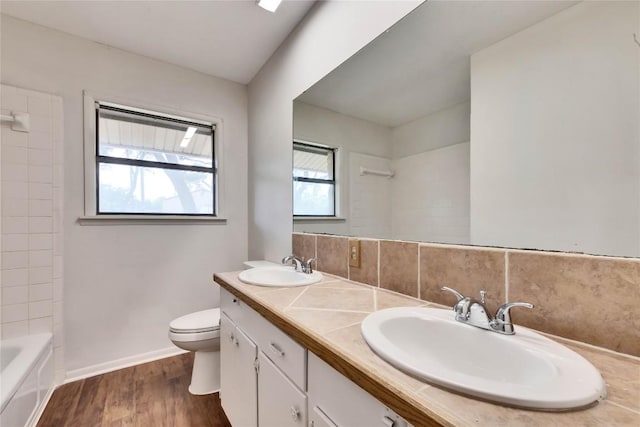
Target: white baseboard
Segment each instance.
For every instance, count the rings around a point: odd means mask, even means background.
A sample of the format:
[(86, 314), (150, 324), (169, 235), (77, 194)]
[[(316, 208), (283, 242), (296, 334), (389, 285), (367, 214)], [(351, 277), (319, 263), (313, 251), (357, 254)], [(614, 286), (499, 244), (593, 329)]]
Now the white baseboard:
[(162, 349), (118, 359), (66, 372), (64, 384), (72, 382), (113, 371), (161, 359), (186, 353), (189, 352), (174, 346)]

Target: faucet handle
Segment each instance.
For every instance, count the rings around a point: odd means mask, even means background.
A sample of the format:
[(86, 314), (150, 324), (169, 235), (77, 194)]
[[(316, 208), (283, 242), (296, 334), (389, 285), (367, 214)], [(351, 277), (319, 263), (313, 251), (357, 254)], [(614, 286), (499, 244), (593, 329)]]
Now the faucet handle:
[(507, 303), (501, 306), (497, 309), (495, 317), (492, 322), (494, 328), (500, 328), (500, 332), (502, 333), (511, 335), (515, 333), (513, 327), (511, 320), (510, 313), (510, 309), (514, 307), (522, 307), (531, 309), (535, 307), (533, 304), (524, 302), (515, 302), (511, 303)]
[(441, 289), (442, 291), (446, 291), (450, 292), (455, 295), (458, 301), (459, 301), (465, 298), (461, 293), (454, 289), (446, 286), (442, 286)]
[(495, 318), (502, 321), (506, 322), (510, 322), (510, 309), (514, 307), (522, 307), (531, 309), (535, 307), (533, 304), (524, 302), (514, 302), (512, 303), (507, 303), (499, 307), (497, 310)]
[(305, 272), (309, 274), (313, 273), (312, 264), (312, 263), (316, 263), (316, 267), (317, 265), (317, 259), (315, 258), (311, 258), (305, 262), (306, 271)]
[(485, 299), (487, 292), (484, 290), (480, 290), (481, 303), (484, 304), (485, 304)]

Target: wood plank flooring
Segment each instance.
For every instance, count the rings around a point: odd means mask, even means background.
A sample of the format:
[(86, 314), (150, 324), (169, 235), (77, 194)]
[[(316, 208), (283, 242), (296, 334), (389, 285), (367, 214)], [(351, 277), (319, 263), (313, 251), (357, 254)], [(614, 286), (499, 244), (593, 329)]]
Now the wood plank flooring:
[(63, 385), (56, 389), (37, 425), (39, 427), (96, 427), (100, 426), (171, 427), (231, 427), (220, 405), (219, 394), (195, 396), (188, 392), (193, 361), (193, 353), (181, 355), (127, 368)]

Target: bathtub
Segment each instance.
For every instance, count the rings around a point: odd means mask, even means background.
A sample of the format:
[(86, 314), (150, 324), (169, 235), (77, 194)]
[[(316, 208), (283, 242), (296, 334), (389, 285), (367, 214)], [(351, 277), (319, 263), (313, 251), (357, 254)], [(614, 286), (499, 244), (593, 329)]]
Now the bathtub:
[(5, 427), (21, 427), (32, 424), (41, 411), (53, 388), (53, 369), (52, 334), (37, 334), (22, 337), (9, 339), (0, 341), (0, 426)]

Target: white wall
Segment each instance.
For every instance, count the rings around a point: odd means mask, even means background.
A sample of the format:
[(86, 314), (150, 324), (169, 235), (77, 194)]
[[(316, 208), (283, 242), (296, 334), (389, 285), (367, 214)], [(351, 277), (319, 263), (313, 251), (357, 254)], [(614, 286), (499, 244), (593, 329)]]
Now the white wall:
[[(391, 149), (389, 144), (391, 131), (388, 127), (338, 113), (330, 110), (296, 101), (293, 108), (293, 131), (294, 139), (304, 141), (318, 143), (337, 148), (336, 170), (337, 188), (337, 213), (339, 217), (344, 217), (345, 221), (317, 221), (297, 219), (294, 225), (294, 231), (319, 232), (344, 235), (355, 233), (351, 223), (353, 207), (350, 202), (354, 196), (352, 189), (351, 170), (352, 153), (358, 153), (389, 158)], [(359, 206), (360, 210), (366, 209), (366, 206)]]
[(2, 114), (29, 113), (30, 132), (15, 131), (8, 122), (2, 122), (0, 142), (1, 162), (0, 198), (2, 202), (0, 247), (2, 252), (1, 274), (1, 339), (40, 333), (53, 333), (55, 376), (58, 382), (64, 378), (63, 319), (63, 186), (63, 112), (61, 97), (0, 84), (0, 105)]
[[(178, 315), (219, 305), (218, 287), (212, 283), (212, 272), (239, 269), (247, 256), (247, 92), (245, 86), (115, 49), (2, 15), (1, 77), (3, 83), (59, 94), (64, 102), (65, 154), (64, 206), (65, 274), (64, 313), (66, 368), (72, 371), (120, 358), (172, 347), (167, 337), (168, 322)], [(223, 151), (225, 210), (227, 225), (161, 224), (113, 224), (105, 226), (82, 226), (76, 221), (83, 213), (83, 153), (82, 90), (88, 90), (94, 94), (119, 97), (144, 104), (218, 117), (224, 120)]]
[(301, 93), (417, 6), (422, 1), (378, 1), (356, 2), (329, 1), (317, 3), (303, 20), (265, 65), (249, 85), (249, 184), (249, 206), (250, 216), (249, 233), (251, 258), (278, 260), (291, 249), (292, 214), (291, 179), (292, 101)]
[(471, 242), (477, 244), (524, 247), (634, 256), (640, 256), (639, 231), (639, 102), (638, 57), (640, 50), (632, 39), (639, 26), (638, 2), (583, 2), (473, 55), (471, 66)]
[(394, 127), (391, 134), (392, 148), (392, 157), (396, 159), (464, 142), (468, 142), (470, 138), (470, 102), (466, 101), (438, 111), (405, 124)]

